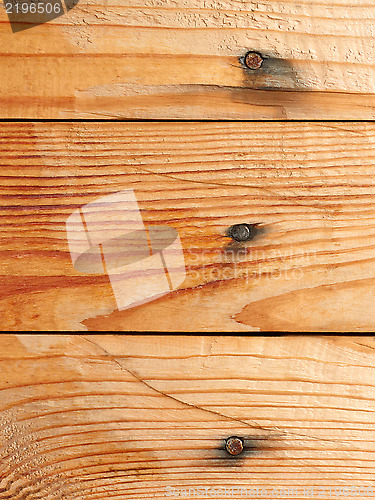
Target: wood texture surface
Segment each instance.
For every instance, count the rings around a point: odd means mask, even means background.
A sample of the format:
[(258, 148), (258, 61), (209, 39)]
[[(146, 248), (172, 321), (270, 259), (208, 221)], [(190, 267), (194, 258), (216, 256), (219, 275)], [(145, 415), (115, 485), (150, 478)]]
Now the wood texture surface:
[[(269, 123), (2, 123), (1, 128), (1, 181), (0, 236), (1, 275), (0, 328), (10, 330), (40, 330), (233, 331), (373, 331), (375, 324), (374, 295), (375, 260), (374, 255), (375, 125), (351, 123)], [(184, 252), (187, 276), (180, 289), (145, 305), (118, 312), (107, 274), (82, 274), (73, 268), (68, 248), (65, 223), (72, 211), (97, 198), (129, 188), (134, 189), (146, 225), (168, 225), (178, 230)], [(261, 231), (251, 242), (236, 244), (225, 236), (228, 227), (238, 223), (261, 223)]]
[[(167, 493), (174, 489), (209, 488), (209, 493), (191, 498), (223, 498), (222, 494), (212, 492), (224, 486), (259, 490), (269, 494), (235, 494), (227, 498), (272, 498), (305, 500), (336, 498), (373, 498), (374, 476), (374, 351), (374, 338), (288, 337), (243, 337), (129, 336), (1, 335), (0, 340), (1, 364), (0, 391), (0, 417), (1, 499), (68, 500), (182, 498)], [(245, 453), (231, 458), (223, 449), (224, 440), (233, 434), (245, 438)]]
[[(264, 2), (225, 0), (150, 0), (139, 2), (132, 0), (107, 0), (101, 4), (92, 0), (81, 0), (75, 8), (53, 21), (16, 33), (12, 32), (5, 9), (0, 8), (0, 104), (2, 118), (54, 118), (255, 119), (375, 119), (374, 7), (368, 0), (334, 1), (283, 1), (271, 0)], [(262, 68), (256, 71), (248, 70), (240, 60), (248, 50), (257, 50), (266, 58)]]

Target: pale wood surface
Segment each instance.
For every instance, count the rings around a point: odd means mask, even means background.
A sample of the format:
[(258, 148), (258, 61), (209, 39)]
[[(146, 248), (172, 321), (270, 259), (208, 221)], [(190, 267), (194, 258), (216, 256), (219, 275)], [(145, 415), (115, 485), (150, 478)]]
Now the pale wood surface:
[[(244, 331), (373, 331), (375, 326), (374, 293), (375, 261), (374, 257), (375, 125), (350, 123), (271, 123), (54, 123), (2, 123), (1, 128), (1, 203), (0, 216), (1, 274), (0, 328), (12, 330), (133, 330)], [(118, 311), (107, 275), (84, 275), (73, 268), (66, 238), (65, 221), (75, 209), (103, 195), (116, 192), (133, 187), (146, 224), (166, 224), (178, 230), (184, 251), (187, 277), (180, 289), (150, 303), (125, 311)], [(224, 235), (229, 226), (242, 222), (262, 224), (263, 231), (250, 243), (232, 245)]]
[[(0, 391), (0, 422), (1, 498), (15, 500), (32, 499), (36, 500), (157, 499), (166, 498), (166, 487), (186, 488), (234, 486), (264, 490), (297, 489), (297, 495), (278, 494), (277, 499), (373, 498), (373, 494), (327, 494), (345, 488), (374, 487), (374, 396), (374, 339), (369, 337), (346, 338), (318, 337), (241, 337), (129, 336), (1, 335), (0, 340), (1, 364)], [(223, 449), (223, 441), (232, 434), (245, 438), (245, 453), (237, 458), (229, 457)], [(224, 498), (216, 494), (194, 498)], [(314, 494), (302, 493), (304, 489), (313, 488)], [(238, 500), (245, 497), (237, 494), (229, 497)]]
[[(1, 118), (118, 118), (267, 119), (373, 119), (375, 115), (374, 15), (375, 7), (366, 0), (313, 1), (307, 0), (253, 2), (229, 0), (150, 0), (146, 1), (122, 0), (108, 0), (101, 4), (92, 0), (82, 0), (69, 13), (50, 22), (13, 34), (4, 8), (0, 8), (0, 92)], [(265, 56), (265, 62), (260, 70), (253, 72), (243, 66), (241, 59), (248, 50), (257, 50)]]

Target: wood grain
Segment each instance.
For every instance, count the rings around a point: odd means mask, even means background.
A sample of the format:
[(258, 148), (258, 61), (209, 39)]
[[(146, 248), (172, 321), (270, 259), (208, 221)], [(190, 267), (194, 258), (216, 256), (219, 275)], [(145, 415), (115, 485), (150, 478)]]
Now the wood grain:
[[(224, 498), (217, 488), (231, 487), (258, 490), (258, 495), (236, 493), (228, 498), (290, 498), (311, 500), (317, 498), (372, 498), (374, 467), (374, 339), (369, 337), (229, 337), (58, 335), (1, 335), (0, 340), (1, 364), (0, 391), (0, 414), (1, 498), (14, 500), (33, 499), (95, 500), (101, 498), (136, 500), (146, 498), (182, 498), (169, 493), (172, 489), (209, 488), (208, 493), (191, 498)], [(224, 439), (236, 434), (245, 439), (245, 454), (233, 458), (223, 450)]]
[[(1, 125), (0, 292), (0, 327), (4, 330), (21, 330), (230, 331), (373, 331), (375, 324), (373, 280), (375, 276), (374, 213), (375, 175), (375, 125), (371, 123), (305, 123), (268, 123), (7, 123)], [(134, 189), (145, 225), (169, 225), (178, 231), (183, 247), (187, 276), (179, 289), (157, 300), (132, 309), (118, 312), (107, 274), (82, 274), (72, 266), (67, 242), (65, 222), (73, 211), (98, 197), (130, 188)], [(241, 244), (232, 242), (225, 234), (230, 225), (238, 223), (261, 223), (261, 231), (252, 241)]]
[[(53, 21), (16, 33), (12, 32), (5, 9), (0, 9), (0, 39), (2, 50), (0, 54), (0, 101), (2, 118), (72, 118), (235, 119), (375, 119), (374, 15), (375, 7), (366, 0), (336, 1), (270, 1), (265, 2), (226, 0), (150, 0), (139, 2), (132, 0), (106, 0), (102, 5), (92, 0), (81, 0), (75, 8)], [(241, 59), (249, 49), (258, 51), (266, 58), (262, 68), (256, 71), (247, 70)]]

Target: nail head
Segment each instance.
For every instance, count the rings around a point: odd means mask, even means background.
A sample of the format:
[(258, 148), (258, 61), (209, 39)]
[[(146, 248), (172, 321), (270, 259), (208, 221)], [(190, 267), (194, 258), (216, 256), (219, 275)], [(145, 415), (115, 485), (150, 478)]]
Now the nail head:
[(256, 52), (250, 51), (245, 55), (244, 60), (245, 64), (248, 68), (252, 70), (256, 70), (260, 68), (262, 65), (264, 60), (261, 54), (260, 54)]
[(244, 447), (243, 440), (240, 438), (236, 436), (232, 436), (227, 439), (225, 443), (225, 448), (227, 452), (231, 455), (236, 456), (243, 452)]
[(252, 224), (242, 223), (233, 225), (227, 230), (226, 235), (234, 240), (238, 242), (243, 242), (251, 240), (255, 236), (257, 232), (257, 227), (260, 223)]

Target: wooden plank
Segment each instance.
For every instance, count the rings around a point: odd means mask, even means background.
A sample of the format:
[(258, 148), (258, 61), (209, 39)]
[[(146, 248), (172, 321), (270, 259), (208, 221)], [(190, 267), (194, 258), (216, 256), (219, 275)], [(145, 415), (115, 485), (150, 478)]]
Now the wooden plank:
[[(275, 1), (262, 2), (227, 0), (150, 0), (139, 2), (132, 0), (108, 0), (102, 4), (89, 0), (81, 0), (75, 8), (48, 23), (13, 33), (5, 9), (0, 9), (0, 43), (3, 48), (0, 54), (0, 92), (1, 118), (84, 118), (225, 119), (375, 119), (375, 66), (372, 61), (375, 45), (373, 20), (375, 9), (367, 0), (335, 1)], [(248, 50), (259, 51), (265, 58), (260, 70), (248, 70), (242, 59)]]
[[(38, 499), (91, 500), (102, 498), (136, 500), (146, 498), (181, 498), (185, 488), (185, 498), (224, 498), (219, 489), (227, 487), (227, 497), (236, 500), (247, 498), (313, 499), (318, 498), (373, 498), (374, 477), (374, 339), (367, 337), (229, 337), (58, 335), (1, 335), (0, 340), (1, 364), (0, 391), (0, 446), (2, 497), (17, 500), (28, 498)], [(236, 434), (245, 440), (244, 454), (232, 458), (223, 450), (225, 439)]]
[[(5, 123), (1, 123), (0, 294), (0, 328), (7, 330), (146, 330), (169, 331), (374, 331), (373, 282), (375, 275), (374, 241), (375, 147), (375, 124), (368, 123), (279, 123)], [(186, 268), (186, 279), (178, 289), (152, 302), (126, 310), (118, 311), (108, 274), (83, 274), (74, 268), (70, 257), (65, 223), (72, 212), (93, 200), (126, 189), (134, 189), (145, 225), (167, 225), (177, 230), (181, 240)], [(241, 223), (261, 224), (255, 239), (238, 244), (226, 235), (229, 227)]]

